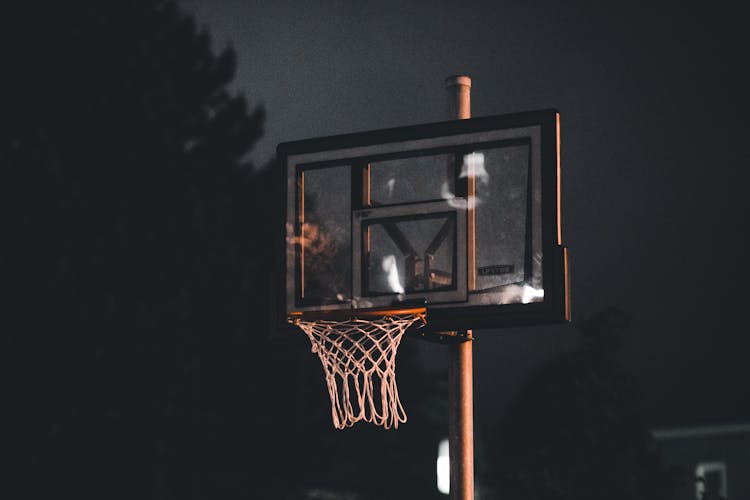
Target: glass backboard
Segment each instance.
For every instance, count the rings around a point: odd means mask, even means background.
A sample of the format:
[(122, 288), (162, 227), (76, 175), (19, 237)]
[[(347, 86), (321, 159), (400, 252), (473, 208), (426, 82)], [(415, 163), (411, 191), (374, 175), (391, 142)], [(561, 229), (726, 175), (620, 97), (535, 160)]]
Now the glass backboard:
[(553, 109), (505, 115), (491, 116), (281, 143), (276, 150), (284, 190), (274, 287), (273, 327), (278, 333), (288, 329), (287, 317), (297, 314), (338, 314), (419, 303), (427, 307), (427, 330), (437, 332), (568, 321), (569, 317), (566, 250), (561, 242), (560, 211), (559, 114)]

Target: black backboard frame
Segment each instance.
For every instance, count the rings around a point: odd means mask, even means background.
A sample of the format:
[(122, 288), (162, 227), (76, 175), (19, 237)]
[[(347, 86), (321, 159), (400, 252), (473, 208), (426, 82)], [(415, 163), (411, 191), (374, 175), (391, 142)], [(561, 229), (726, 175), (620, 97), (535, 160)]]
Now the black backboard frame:
[(543, 261), (542, 266), (544, 297), (543, 301), (524, 304), (499, 304), (450, 308), (431, 308), (427, 305), (427, 327), (421, 331), (436, 333), (450, 331), (496, 329), (514, 326), (562, 323), (570, 321), (569, 276), (567, 250), (562, 243), (560, 206), (559, 113), (554, 108), (517, 113), (480, 117), (314, 138), (280, 143), (277, 148), (278, 204), (273, 212), (277, 216), (274, 246), (275, 260), (272, 275), (271, 291), (272, 295), (270, 312), (272, 337), (281, 337), (297, 333), (296, 329), (288, 324), (286, 316), (286, 269), (287, 247), (286, 243), (287, 171), (286, 167), (289, 156), (310, 153), (456, 135), (533, 126), (540, 126), (542, 208), (541, 212)]

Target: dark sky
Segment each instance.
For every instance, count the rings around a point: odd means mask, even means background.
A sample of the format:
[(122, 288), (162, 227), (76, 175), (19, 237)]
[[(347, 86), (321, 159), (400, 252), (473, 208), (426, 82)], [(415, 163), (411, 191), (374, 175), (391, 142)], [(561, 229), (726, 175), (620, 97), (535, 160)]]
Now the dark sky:
[[(217, 51), (232, 42), (239, 58), (234, 88), (267, 109), (266, 133), (252, 156), (258, 167), (270, 159), (278, 142), (321, 136), (446, 120), (444, 78), (458, 73), (472, 77), (472, 115), (482, 116), (553, 107), (560, 111), (563, 177), (563, 237), (571, 256), (573, 319), (616, 305), (633, 316), (633, 325), (620, 345), (620, 361), (642, 386), (646, 416), (656, 426), (750, 420), (747, 286), (745, 169), (748, 165), (747, 78), (739, 71), (746, 63), (747, 33), (738, 10), (722, 4), (703, 5), (596, 2), (358, 1), (317, 2), (184, 0), (181, 4), (211, 31)], [(475, 332), (475, 381), (478, 412), (496, 413), (519, 386), (525, 374), (545, 360), (576, 345), (576, 332), (572, 325)]]

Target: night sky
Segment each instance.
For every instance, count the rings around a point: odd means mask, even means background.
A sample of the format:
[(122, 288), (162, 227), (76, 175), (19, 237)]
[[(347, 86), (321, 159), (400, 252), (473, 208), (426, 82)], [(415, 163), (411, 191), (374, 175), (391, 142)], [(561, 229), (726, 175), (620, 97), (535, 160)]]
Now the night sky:
[[(462, 73), (472, 78), (471, 109), (473, 117), (554, 107), (560, 111), (563, 179), (563, 239), (570, 251), (574, 322), (612, 305), (632, 316), (633, 322), (619, 345), (619, 361), (641, 386), (646, 419), (655, 427), (740, 421), (750, 419), (750, 399), (745, 385), (750, 378), (746, 310), (748, 271), (745, 240), (747, 203), (742, 183), (747, 165), (747, 80), (740, 70), (748, 39), (736, 10), (678, 3), (643, 6), (624, 2), (259, 2), (181, 2), (211, 32), (216, 49), (233, 44), (239, 58), (233, 87), (267, 110), (265, 134), (250, 156), (259, 169), (273, 156), (277, 143), (291, 140), (446, 120), (444, 79)], [(549, 358), (574, 347), (578, 337), (572, 325), (475, 332), (475, 398), (478, 420), (495, 415), (510, 399), (530, 371)], [(444, 353), (428, 345), (424, 355), (439, 365)]]

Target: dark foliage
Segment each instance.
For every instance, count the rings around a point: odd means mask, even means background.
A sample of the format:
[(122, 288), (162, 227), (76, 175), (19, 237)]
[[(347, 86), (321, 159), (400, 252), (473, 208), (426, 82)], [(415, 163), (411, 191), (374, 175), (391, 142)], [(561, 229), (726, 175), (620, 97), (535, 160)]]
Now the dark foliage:
[(669, 499), (671, 494), (669, 475), (648, 429), (641, 420), (637, 386), (620, 370), (614, 358), (618, 337), (628, 329), (629, 319), (618, 309), (606, 309), (580, 325), (581, 345), (577, 350), (561, 356), (542, 367), (530, 377), (502, 422), (494, 448), (496, 452), (488, 479), (502, 499), (517, 500)]
[[(4, 413), (10, 416), (13, 498), (307, 498), (314, 488), (357, 492), (360, 498), (389, 497), (388, 492), (433, 489), (436, 434), (445, 422), (418, 415), (422, 400), (436, 397), (408, 364), (402, 371), (404, 399), (414, 421), (429, 420), (393, 434), (365, 428), (342, 433), (333, 430), (320, 365), (302, 336), (299, 342), (270, 343), (267, 337), (272, 221), (281, 186), (273, 165), (253, 166), (245, 159), (262, 132), (265, 111), (226, 90), (235, 70), (235, 51), (230, 47), (214, 54), (209, 35), (171, 1), (144, 0), (131, 2), (22, 2), (4, 5), (3, 77), (0, 81), (0, 160), (5, 221), (2, 258), (5, 287), (11, 294), (3, 324), (8, 390)], [(387, 485), (375, 471), (383, 466), (400, 470)], [(422, 450), (422, 461), (406, 450)], [(395, 485), (407, 481), (413, 489)]]
[(170, 498), (203, 498), (203, 492), (242, 488), (242, 476), (232, 471), (233, 458), (249, 451), (232, 448), (243, 436), (227, 435), (225, 429), (237, 430), (232, 420), (249, 416), (250, 342), (248, 334), (258, 261), (246, 256), (263, 254), (259, 242), (268, 225), (258, 220), (255, 192), (259, 175), (243, 160), (262, 133), (263, 108), (250, 109), (242, 96), (230, 95), (225, 87), (234, 74), (235, 54), (230, 47), (215, 56), (208, 35), (170, 1), (110, 2), (29, 2), (8, 8), (3, 78), (0, 147), (6, 237), (2, 256), (13, 298), (4, 333), (13, 341), (11, 371), (14, 456), (25, 497)]

